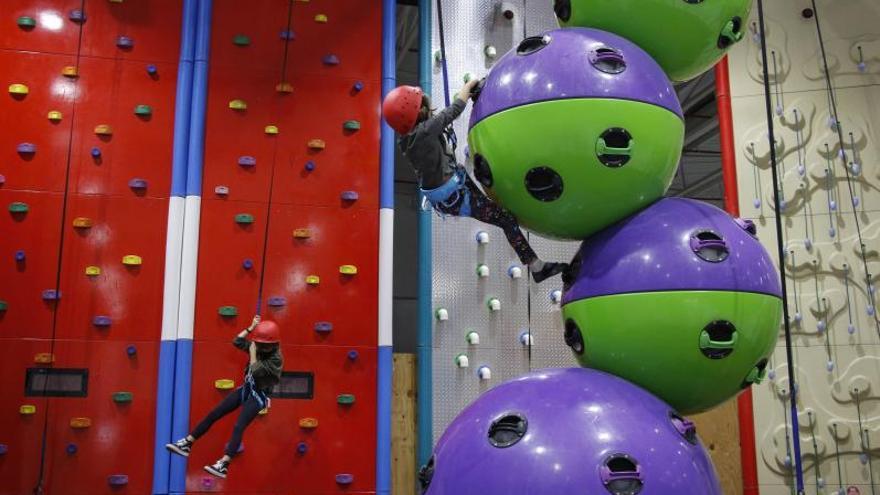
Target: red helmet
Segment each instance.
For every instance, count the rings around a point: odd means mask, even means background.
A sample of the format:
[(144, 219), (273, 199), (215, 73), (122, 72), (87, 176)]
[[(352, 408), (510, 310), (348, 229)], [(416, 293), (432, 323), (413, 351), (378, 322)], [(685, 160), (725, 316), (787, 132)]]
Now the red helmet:
[(407, 134), (412, 130), (416, 123), (422, 102), (423, 92), (419, 87), (403, 85), (396, 88), (388, 93), (383, 102), (383, 114), (386, 121), (398, 134)]
[(258, 343), (278, 343), (280, 340), (280, 328), (274, 321), (264, 320), (259, 323), (249, 336), (251, 340)]

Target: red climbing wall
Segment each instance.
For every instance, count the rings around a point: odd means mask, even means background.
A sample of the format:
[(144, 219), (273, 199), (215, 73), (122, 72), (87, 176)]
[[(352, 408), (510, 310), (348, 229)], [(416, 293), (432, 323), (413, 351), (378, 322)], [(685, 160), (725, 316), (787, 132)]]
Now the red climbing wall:
[[(93, 0), (5, 0), (0, 18), (0, 170), (0, 302), (0, 490), (0, 494), (31, 494), (38, 483), (41, 462), (45, 494), (149, 494), (152, 477), (152, 448), (167, 206), (170, 182), (173, 116), (182, 3), (178, 0), (152, 0), (148, 2)], [(85, 397), (45, 397), (24, 395), (27, 369), (84, 369), (88, 374)], [(60, 290), (60, 301), (43, 301), (44, 290)], [(112, 488), (109, 482), (115, 474), (127, 476), (127, 484)], [(34, 145), (34, 152), (18, 152), (23, 142)], [(129, 254), (140, 258), (128, 264), (122, 262)]]
[[(195, 448), (189, 462), (188, 490), (246, 494), (265, 493), (322, 494), (375, 491), (375, 427), (379, 156), (379, 103), (381, 91), (381, 10), (357, 1), (236, 2), (214, 1), (196, 309), (191, 421), (195, 422), (230, 391), (215, 388), (215, 380), (226, 379), (241, 384), (245, 355), (228, 344), (235, 333), (248, 324), (256, 307), (266, 250), (262, 292), (263, 316), (281, 324), (286, 371), (312, 372), (315, 380), (312, 399), (274, 399), (269, 413), (259, 417), (245, 435), (243, 453), (233, 462), (228, 480), (213, 479), (200, 468), (220, 456), (235, 417), (223, 419)], [(338, 404), (339, 395), (354, 395), (354, 404)], [(223, 316), (218, 309), (233, 306), (238, 316)], [(337, 483), (339, 473), (353, 476), (351, 484)], [(340, 266), (356, 267), (356, 274), (341, 273)], [(344, 129), (346, 121), (356, 121), (360, 128)], [(354, 192), (357, 199), (343, 199), (343, 194)]]

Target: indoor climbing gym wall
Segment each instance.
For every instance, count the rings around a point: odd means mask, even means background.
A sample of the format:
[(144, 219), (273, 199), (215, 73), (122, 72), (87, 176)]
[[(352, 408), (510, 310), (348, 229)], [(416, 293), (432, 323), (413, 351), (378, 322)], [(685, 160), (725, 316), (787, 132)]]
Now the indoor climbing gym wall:
[(40, 1), (15, 0), (3, 3), (0, 32), (0, 62), (3, 93), (0, 104), (0, 200), (4, 209), (0, 222), (0, 377), (0, 392), (4, 397), (0, 420), (0, 493), (148, 493), (152, 472), (152, 451), (166, 222), (170, 188), (172, 138), (181, 13), (178, 1), (127, 2), (52, 0)]
[(190, 419), (196, 421), (242, 381), (243, 354), (229, 344), (234, 335), (249, 324), (256, 310), (280, 324), (285, 375), (267, 414), (259, 416), (247, 432), (242, 454), (236, 459), (226, 480), (218, 480), (200, 469), (220, 456), (235, 417), (220, 422), (190, 456), (186, 491), (237, 493), (330, 493), (375, 490), (376, 413), (379, 129), (381, 8), (354, 9), (349, 2), (257, 2), (218, 1), (214, 3), (210, 50), (193, 350)]
[[(561, 310), (562, 282), (558, 276), (536, 285), (509, 245), (501, 229), (472, 219), (432, 214), (433, 245), (432, 249), (433, 351), (433, 436), (436, 440), (460, 411), (485, 391), (501, 382), (521, 375), (533, 369), (578, 365), (563, 339)], [(483, 78), (497, 59), (516, 46), (522, 39), (557, 27), (553, 11), (545, 2), (501, 2), (486, 0), (464, 4), (453, 1), (443, 1), (444, 32), (450, 99), (461, 89), (465, 75)], [(576, 253), (579, 243), (550, 240), (531, 234), (529, 240), (538, 255), (548, 261), (569, 261)], [(433, 15), (432, 103), (438, 108), (444, 107), (444, 89), (436, 6)], [(466, 151), (471, 102), (465, 112), (453, 125), (458, 138), (457, 158), (473, 172), (473, 165)]]
[[(875, 455), (880, 444), (880, 325), (877, 320), (874, 288), (880, 268), (880, 179), (877, 114), (880, 109), (880, 31), (880, 5), (870, 0), (843, 2), (817, 1), (814, 9), (810, 2), (784, 0), (765, 2), (770, 106), (776, 142), (780, 204), (774, 205), (760, 38), (755, 10), (749, 25), (751, 36), (731, 53), (730, 69), (741, 215), (758, 223), (761, 241), (776, 257), (775, 214), (781, 210), (796, 388), (796, 417), (791, 412), (791, 395), (784, 342), (780, 337), (765, 383), (755, 388), (754, 403), (760, 486), (762, 495), (793, 494), (799, 464), (808, 493), (841, 494), (875, 494), (880, 478)], [(800, 460), (793, 443), (799, 442)]]

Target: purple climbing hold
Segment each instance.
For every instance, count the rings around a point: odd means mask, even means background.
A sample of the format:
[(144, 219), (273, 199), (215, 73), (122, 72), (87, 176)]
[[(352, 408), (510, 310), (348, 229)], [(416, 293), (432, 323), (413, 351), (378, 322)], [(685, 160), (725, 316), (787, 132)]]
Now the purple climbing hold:
[(268, 298), (268, 306), (273, 307), (281, 307), (286, 305), (286, 300), (287, 299), (282, 296), (273, 296)]
[(336, 483), (342, 485), (348, 485), (352, 483), (355, 477), (351, 474), (344, 473), (340, 473), (335, 476)]
[(341, 195), (341, 199), (347, 201), (354, 201), (358, 200), (359, 196), (357, 192), (355, 191), (344, 191)]
[[(590, 369), (550, 369), (537, 371), (504, 383), (484, 393), (454, 419), (438, 442), (433, 455), (421, 472), (420, 479), (427, 495), (451, 493), (479, 493), (483, 495), (497, 495), (521, 492), (523, 486), (540, 487), (539, 493), (629, 493), (648, 493), (687, 495), (720, 495), (722, 491), (710, 458), (695, 434), (691, 423), (675, 414), (668, 405), (639, 387), (612, 375)], [(576, 466), (572, 469), (560, 469), (560, 466)]]
[(208, 477), (203, 477), (201, 480), (201, 485), (205, 488), (211, 488), (214, 486), (215, 482), (214, 478)]
[(306, 453), (308, 449), (308, 445), (304, 442), (300, 442), (297, 446), (297, 452), (301, 455)]
[(5, 176), (1, 174), (0, 175), (0, 185), (1, 185), (5, 184), (6, 180)]
[(252, 260), (248, 258), (248, 259), (243, 260), (242, 265), (242, 266), (245, 270), (249, 270), (253, 268), (254, 264), (253, 260)]
[(123, 474), (114, 474), (109, 476), (108, 477), (108, 484), (111, 486), (123, 486), (128, 484), (129, 479), (127, 475)]
[(8, 451), (8, 445), (4, 444), (0, 444), (0, 455), (5, 455)]
[(91, 156), (94, 158), (100, 158), (102, 154), (101, 150), (97, 147), (93, 147), (90, 152)]
[(310, 161), (307, 161), (304, 168), (305, 168), (305, 170), (310, 172), (314, 170), (316, 167), (316, 165), (314, 161), (308, 160)]
[(339, 59), (336, 55), (332, 54), (328, 54), (323, 57), (322, 61), (324, 65), (333, 66), (341, 64)]
[(327, 321), (319, 321), (314, 324), (314, 331), (321, 333), (328, 333), (332, 331), (333, 327), (332, 323)]
[(140, 178), (132, 178), (128, 183), (129, 188), (137, 190), (147, 189), (147, 180)]
[(31, 154), (36, 153), (36, 145), (31, 143), (24, 142), (17, 145), (17, 152), (21, 154)]
[(14, 255), (16, 263), (17, 262), (21, 262), (25, 261), (26, 258), (25, 251), (21, 250), (17, 250)]
[(279, 34), (279, 37), (283, 40), (289, 41), (295, 39), (295, 35), (293, 31), (289, 29), (282, 29)]
[(68, 443), (66, 446), (65, 450), (68, 455), (73, 455), (77, 453), (78, 449), (77, 445), (74, 443)]
[(146, 69), (147, 73), (151, 76), (153, 76), (157, 75), (158, 71), (156, 65), (152, 64), (147, 64)]
[(350, 350), (348, 353), (348, 359), (353, 361), (357, 359), (359, 356), (359, 354), (357, 350)]
[(109, 327), (111, 324), (111, 317), (107, 316), (100, 315), (93, 317), (92, 324), (97, 327)]
[(355, 92), (359, 92), (363, 90), (364, 84), (360, 81), (356, 81), (353, 86), (352, 88)]
[(240, 166), (247, 167), (252, 167), (256, 165), (256, 158), (252, 156), (242, 156), (238, 158), (238, 163)]
[(137, 349), (135, 345), (128, 345), (126, 349), (126, 354), (130, 357), (135, 357), (137, 353)]
[(41, 295), (43, 300), (48, 301), (55, 300), (59, 300), (61, 297), (61, 292), (54, 289), (47, 289), (43, 290)]
[(70, 10), (68, 17), (70, 21), (78, 23), (83, 23), (87, 20), (87, 16), (82, 10), (78, 9)]
[(118, 36), (116, 42), (117, 47), (124, 49), (131, 49), (134, 45), (134, 40), (127, 36)]

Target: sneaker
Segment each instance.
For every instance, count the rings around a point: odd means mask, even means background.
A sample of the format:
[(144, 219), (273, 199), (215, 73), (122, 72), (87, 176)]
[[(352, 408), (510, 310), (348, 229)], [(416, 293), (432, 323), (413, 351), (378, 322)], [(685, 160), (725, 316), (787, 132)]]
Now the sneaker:
[(183, 438), (173, 443), (169, 443), (165, 445), (166, 449), (171, 452), (175, 453), (184, 457), (188, 457), (191, 451), (192, 443), (185, 438)]
[(225, 479), (227, 476), (229, 462), (221, 459), (209, 466), (204, 466), (204, 470), (213, 475)]
[(567, 263), (554, 263), (548, 262), (544, 264), (543, 269), (537, 272), (531, 272), (533, 278), (536, 283), (540, 283), (549, 278), (564, 272), (569, 266)]

